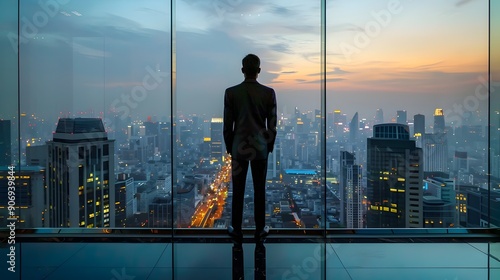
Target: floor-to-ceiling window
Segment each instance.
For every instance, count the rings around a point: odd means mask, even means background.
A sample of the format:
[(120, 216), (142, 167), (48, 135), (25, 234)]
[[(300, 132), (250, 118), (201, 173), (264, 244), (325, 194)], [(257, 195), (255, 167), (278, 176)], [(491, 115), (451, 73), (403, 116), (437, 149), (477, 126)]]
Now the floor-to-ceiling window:
[(329, 182), (339, 198), (335, 205), (327, 206), (336, 220), (328, 226), (353, 228), (408, 227), (429, 228), (470, 227), (488, 227), (487, 208), (488, 180), (488, 1), (331, 1), (327, 7), (327, 129), (326, 133), (327, 151), (326, 156), (331, 176)]
[[(498, 180), (498, 117), (496, 105), (498, 58), (494, 29), (499, 24), (494, 16), (488, 17), (488, 1), (366, 1), (315, 1), (311, 2), (177, 1), (171, 11), (172, 1), (81, 2), (57, 0), (51, 1), (5, 1), (2, 11), (2, 93), (2, 165), (15, 164), (26, 173), (19, 196), (20, 227), (110, 227), (207, 228), (226, 227), (230, 222), (232, 190), (222, 134), (223, 90), (242, 81), (241, 60), (248, 52), (258, 54), (262, 61), (259, 81), (276, 89), (278, 101), (278, 136), (274, 152), (269, 156), (266, 223), (273, 228), (454, 227), (489, 227), (499, 225), (496, 210)], [(244, 207), (244, 227), (253, 228), (253, 189), (249, 176)], [(325, 38), (321, 33), (323, 11), (326, 15)], [(491, 85), (488, 78), (488, 49), (490, 53)], [(81, 119), (100, 119), (103, 124), (86, 122)]]
[[(267, 178), (266, 223), (273, 228), (311, 228), (320, 226), (323, 209), (321, 170), (322, 164), (321, 143), (321, 93), (320, 89), (321, 9), (320, 1), (220, 1), (176, 1), (176, 62), (175, 145), (176, 153), (173, 163), (177, 169), (174, 183), (177, 197), (175, 211), (176, 227), (218, 227), (226, 228), (231, 220), (232, 188), (229, 181), (230, 167), (222, 135), (223, 100), (225, 88), (241, 83), (244, 79), (241, 69), (243, 56), (252, 53), (261, 58), (261, 71), (257, 78), (259, 82), (275, 89), (277, 95), (278, 113), (278, 134), (274, 152), (269, 155)], [(248, 228), (254, 227), (253, 212), (253, 187), (249, 172), (244, 205), (243, 227)]]
[[(10, 44), (5, 46), (5, 56), (11, 60), (19, 52), (19, 86), (20, 110), (14, 116), (20, 118), (19, 149), (21, 154), (17, 157), (28, 178), (27, 205), (22, 205), (20, 221), (22, 227), (169, 227), (171, 210), (170, 147), (170, 93), (171, 76), (170, 3), (166, 1), (104, 1), (79, 2), (75, 1), (19, 1), (19, 32), (11, 31), (17, 42), (9, 35)], [(15, 98), (17, 71), (12, 67), (4, 76), (8, 91)], [(9, 104), (2, 102), (2, 106), (16, 110), (16, 99)], [(13, 9), (1, 11), (14, 19), (16, 15)]]

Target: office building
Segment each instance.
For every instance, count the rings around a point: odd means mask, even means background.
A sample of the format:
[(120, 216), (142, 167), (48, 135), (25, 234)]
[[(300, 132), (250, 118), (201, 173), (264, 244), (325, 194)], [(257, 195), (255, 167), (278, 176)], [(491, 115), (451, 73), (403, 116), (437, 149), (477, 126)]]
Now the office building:
[(442, 132), (443, 133), (426, 133), (423, 138), (422, 145), (424, 159), (423, 161), (424, 171), (429, 172), (433, 172), (437, 171), (444, 172), (449, 172), (448, 144), (447, 134)]
[(458, 227), (458, 215), (455, 186), (455, 182), (453, 179), (449, 179), (438, 177), (429, 177), (423, 180), (423, 200), (424, 222), (424, 227), (437, 228)]
[[(17, 217), (17, 228), (36, 228), (48, 226), (44, 223), (45, 210), (44, 204), (45, 169), (37, 166), (31, 166), (20, 169), (14, 168), (14, 173), (15, 191), (15, 217)], [(8, 195), (9, 179), (11, 173), (9, 174), (10, 169), (6, 166), (0, 166), (0, 227), (6, 227), (10, 222), (7, 220), (10, 216), (8, 209), (10, 195)]]
[(414, 228), (423, 226), (422, 191), (421, 185), (423, 180), (422, 159), (422, 150), (415, 145), (415, 141), (409, 139), (409, 129), (407, 125), (399, 124), (380, 124), (373, 127), (374, 133), (373, 137), (368, 139), (367, 146), (367, 200), (368, 205), (367, 214), (367, 227), (372, 228)]
[(434, 114), (434, 128), (433, 133), (435, 134), (442, 133), (446, 132), (445, 125), (444, 111), (440, 108), (436, 108)]
[(115, 191), (114, 160), (114, 140), (108, 140), (101, 118), (60, 118), (52, 140), (47, 142), (48, 150), (48, 155), (46, 201), (46, 222), (48, 227), (111, 227), (115, 225)]
[(13, 164), (12, 160), (11, 149), (11, 121), (9, 120), (0, 120), (0, 166), (7, 166)]
[(356, 160), (354, 154), (345, 151), (341, 151), (340, 158), (339, 184), (340, 202), (340, 222), (348, 228), (362, 228), (364, 224), (363, 217), (362, 196), (363, 198), (362, 183), (362, 173), (361, 166), (355, 163)]
[(407, 124), (407, 114), (406, 110), (398, 110), (397, 112), (396, 123), (403, 124)]
[(225, 147), (223, 139), (223, 118), (212, 118), (211, 122), (210, 131), (211, 138), (210, 155), (212, 161), (216, 161), (222, 164), (223, 162), (223, 157), (225, 153)]

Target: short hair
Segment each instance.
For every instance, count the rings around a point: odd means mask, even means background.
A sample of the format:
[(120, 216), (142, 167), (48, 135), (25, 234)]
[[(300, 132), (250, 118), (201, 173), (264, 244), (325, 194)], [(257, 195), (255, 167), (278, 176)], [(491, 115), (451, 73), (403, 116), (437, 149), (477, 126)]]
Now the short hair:
[(244, 57), (242, 61), (243, 71), (246, 74), (251, 76), (255, 76), (259, 73), (260, 65), (260, 60), (258, 56), (254, 54), (249, 54)]

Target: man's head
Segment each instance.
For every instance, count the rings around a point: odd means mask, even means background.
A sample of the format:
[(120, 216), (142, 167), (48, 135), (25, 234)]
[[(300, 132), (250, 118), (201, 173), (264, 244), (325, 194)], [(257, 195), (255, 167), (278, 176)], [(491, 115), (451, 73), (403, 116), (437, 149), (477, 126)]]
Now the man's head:
[(257, 78), (258, 73), (260, 73), (260, 61), (259, 57), (253, 54), (249, 54), (243, 58), (242, 63), (242, 72), (244, 73), (246, 78)]

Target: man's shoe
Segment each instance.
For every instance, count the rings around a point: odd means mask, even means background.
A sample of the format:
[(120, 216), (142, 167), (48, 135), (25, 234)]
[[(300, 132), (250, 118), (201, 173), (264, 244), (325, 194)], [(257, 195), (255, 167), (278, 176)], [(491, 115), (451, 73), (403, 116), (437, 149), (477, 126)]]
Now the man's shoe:
[(243, 241), (243, 235), (241, 231), (242, 230), (237, 230), (235, 229), (231, 226), (229, 226), (228, 229), (228, 234), (231, 236), (233, 243), (237, 245), (241, 245)]
[(264, 228), (264, 229), (257, 233), (256, 231), (255, 237), (256, 243), (264, 243), (266, 239), (269, 234), (269, 231), (270, 227), (266, 225)]

